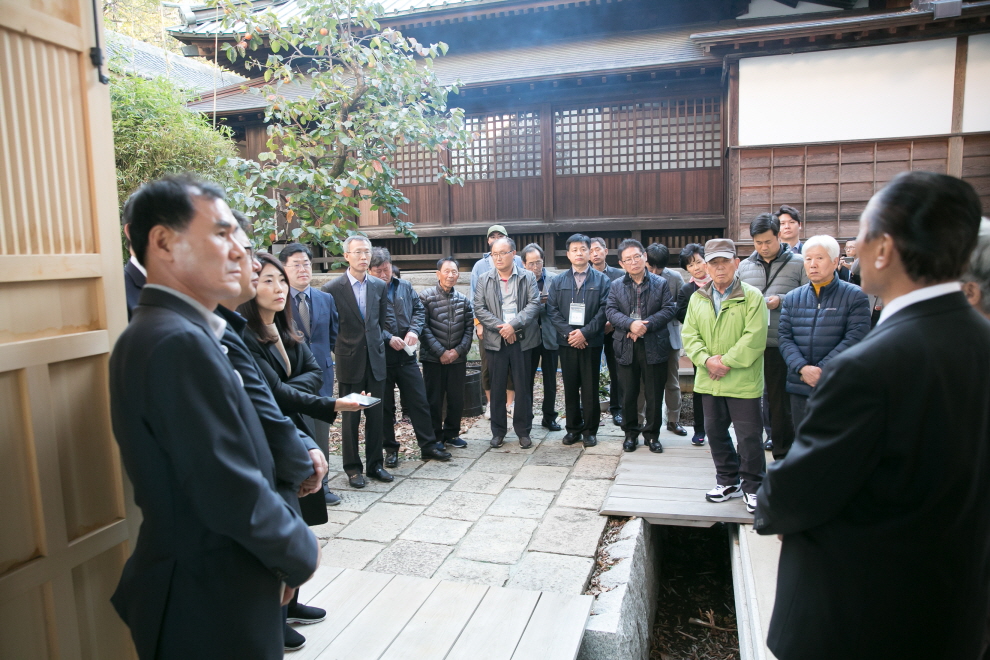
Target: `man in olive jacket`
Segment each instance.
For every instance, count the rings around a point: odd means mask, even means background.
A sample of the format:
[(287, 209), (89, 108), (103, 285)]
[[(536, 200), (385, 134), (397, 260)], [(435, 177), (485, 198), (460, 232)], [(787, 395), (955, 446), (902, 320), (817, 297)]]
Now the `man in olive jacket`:
[[(752, 513), (756, 507), (756, 493), (762, 483), (766, 467), (762, 439), (761, 399), (764, 385), (763, 362), (769, 316), (767, 307), (760, 290), (740, 281), (736, 274), (739, 262), (731, 239), (711, 239), (705, 246), (706, 267), (713, 281), (695, 292), (690, 299), (683, 332), (683, 342), (686, 353), (697, 367), (695, 391), (702, 393), (706, 427), (717, 474), (717, 486), (706, 494), (707, 501), (721, 502), (743, 495), (748, 510)], [(729, 432), (730, 423), (734, 426), (738, 449), (734, 448)]]

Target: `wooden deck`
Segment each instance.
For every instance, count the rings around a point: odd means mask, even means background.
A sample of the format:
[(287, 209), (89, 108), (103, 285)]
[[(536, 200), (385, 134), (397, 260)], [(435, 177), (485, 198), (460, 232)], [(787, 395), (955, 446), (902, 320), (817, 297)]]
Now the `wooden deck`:
[(572, 660), (577, 656), (593, 601), (591, 596), (563, 595), (337, 568), (321, 567), (314, 578), (301, 588), (300, 602), (327, 609), (327, 618), (320, 623), (298, 627), (308, 640), (301, 650), (285, 655), (292, 660)]
[(715, 486), (715, 468), (708, 445), (701, 447), (665, 447), (664, 453), (656, 454), (641, 446), (636, 452), (622, 453), (614, 481), (600, 510), (602, 515), (638, 516), (654, 524), (707, 527), (719, 522), (752, 524), (753, 516), (747, 512), (741, 497), (719, 504), (707, 502), (704, 494)]

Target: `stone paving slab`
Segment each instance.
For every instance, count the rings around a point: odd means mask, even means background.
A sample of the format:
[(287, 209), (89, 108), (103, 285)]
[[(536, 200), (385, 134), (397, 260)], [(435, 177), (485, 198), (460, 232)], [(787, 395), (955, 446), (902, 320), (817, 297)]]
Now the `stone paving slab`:
[(338, 455), (330, 455), (327, 459), (329, 472), (343, 472), (343, 457)]
[(527, 465), (558, 467), (563, 467), (570, 468), (578, 459), (582, 455), (581, 450), (557, 444), (548, 446), (544, 445), (527, 460)]
[(443, 493), (424, 513), (428, 516), (470, 521), (476, 521), (480, 518), (495, 499), (495, 495), (461, 492), (448, 492)]
[(550, 491), (559, 491), (570, 469), (566, 467), (556, 467), (527, 465), (522, 467), (509, 485), (510, 488), (525, 489), (536, 489)]
[(434, 574), (452, 550), (450, 546), (404, 540), (399, 540), (389, 546), (384, 550), (368, 565), (366, 570), (375, 572), (423, 577), (429, 578)]
[(386, 503), (382, 502), (376, 504), (366, 513), (347, 526), (336, 536), (340, 538), (370, 541), (388, 542), (392, 541), (418, 516), (424, 511), (426, 507)]
[(475, 462), (473, 469), (477, 471), (486, 472), (491, 472), (505, 474), (515, 474), (526, 462), (529, 456), (525, 454), (512, 454), (494, 451), (489, 451)]
[(511, 475), (469, 470), (457, 481), (450, 488), (451, 491), (460, 492), (469, 492), (496, 495), (501, 492), (512, 477)]
[(590, 510), (556, 506), (550, 509), (542, 521), (530, 547), (530, 551), (535, 551), (589, 557), (594, 557), (608, 518)]
[(445, 449), (450, 452), (454, 458), (478, 458), (490, 449), (490, 438), (478, 439), (461, 438), (468, 443), (466, 447), (460, 448), (449, 446)]
[(332, 539), (322, 548), (322, 565), (344, 568), (363, 569), (380, 552), (385, 548), (385, 544), (343, 539)]
[(349, 485), (348, 478), (345, 473), (341, 473), (328, 481), (329, 489), (336, 494), (340, 496), (342, 492), (360, 492), (365, 493), (369, 492), (380, 493), (388, 492), (402, 481), (402, 477), (397, 477), (395, 481), (387, 483), (375, 480), (365, 476), (366, 486), (359, 489), (353, 488)]
[(604, 441), (600, 439), (597, 445), (589, 448), (585, 448), (584, 455), (606, 455), (617, 456), (621, 455), (623, 451), (622, 447), (622, 443), (620, 439), (609, 437)]
[(414, 474), (417, 478), (424, 479), (436, 479), (452, 481), (458, 478), (475, 460), (471, 458), (453, 458), (448, 462), (433, 461), (429, 461), (416, 471)]
[(386, 470), (395, 477), (403, 476), (408, 476), (414, 472), (425, 463), (419, 460), (410, 460), (408, 461), (400, 459), (399, 465), (397, 468), (393, 468)]
[(612, 479), (619, 461), (619, 456), (587, 455), (582, 455), (575, 464), (571, 474), (572, 477), (593, 479)]
[(581, 479), (573, 478), (565, 481), (556, 502), (557, 506), (588, 509), (598, 512), (604, 501), (611, 483), (609, 480), (593, 479)]
[(455, 545), (461, 540), (471, 526), (472, 522), (443, 518), (424, 516), (419, 517), (398, 537), (403, 540), (416, 541), (446, 545)]
[(346, 525), (355, 519), (359, 514), (353, 511), (343, 510), (338, 506), (334, 506), (332, 507), (327, 507), (328, 513), (328, 522)]
[(529, 518), (539, 520), (544, 516), (553, 500), (554, 493), (535, 490), (507, 489), (502, 492), (488, 509), (487, 514), (495, 516)]
[(382, 493), (371, 492), (367, 491), (343, 490), (335, 492), (341, 499), (340, 504), (334, 506), (332, 510), (336, 511), (363, 512), (376, 501), (382, 497)]
[(504, 444), (501, 448), (493, 450), (495, 452), (515, 454), (523, 454), (530, 455), (535, 452), (542, 442), (543, 438), (536, 438), (531, 436), (532, 444), (530, 447), (523, 449), (518, 443), (517, 438), (507, 436)]
[(345, 526), (344, 524), (328, 522), (324, 524), (310, 527), (311, 529), (318, 539), (327, 539), (334, 538)]
[(462, 541), (455, 554), (458, 558), (494, 563), (513, 564), (519, 561), (529, 543), (539, 521), (522, 518), (509, 518), (490, 516), (485, 516), (477, 522)]
[(584, 590), (594, 565), (594, 560), (590, 558), (534, 552), (527, 552), (505, 586), (528, 590), (540, 590), (565, 594), (581, 594)]
[(468, 560), (450, 556), (434, 575), (434, 578), (500, 587), (504, 585), (509, 577), (509, 566), (502, 564), (495, 564)]
[(427, 506), (433, 503), (440, 494), (450, 486), (448, 482), (434, 479), (408, 478), (384, 496), (381, 501), (402, 504)]

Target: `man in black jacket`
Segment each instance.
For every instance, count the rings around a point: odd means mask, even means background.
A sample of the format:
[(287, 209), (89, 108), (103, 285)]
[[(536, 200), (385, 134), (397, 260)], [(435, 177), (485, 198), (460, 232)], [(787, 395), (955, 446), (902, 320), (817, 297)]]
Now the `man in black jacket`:
[(759, 494), (754, 526), (760, 534), (783, 534), (774, 612), (769, 629), (768, 646), (779, 659), (978, 659), (984, 651), (990, 592), (990, 365), (990, 323), (968, 305), (958, 281), (977, 239), (981, 202), (970, 185), (953, 177), (925, 172), (901, 173), (872, 198), (861, 218), (858, 244), (864, 290), (887, 301), (878, 326), (860, 343), (831, 360), (808, 401), (807, 415), (787, 456), (770, 467)]
[[(613, 344), (613, 326), (606, 318), (604, 352), (609, 378), (609, 390), (610, 398), (609, 413), (613, 419), (613, 424), (621, 427), (623, 423), (623, 387), (616, 361)], [(591, 237), (590, 261), (593, 268), (605, 274), (611, 283), (625, 275), (625, 271), (621, 268), (616, 268), (608, 265), (606, 260), (609, 252), (605, 239), (601, 237)]]
[[(368, 273), (372, 245), (364, 236), (350, 236), (344, 242), (344, 256), (349, 266), (345, 273), (325, 285), (321, 290), (333, 296), (339, 317), (339, 325), (335, 351), (336, 373), (340, 398), (352, 393), (367, 392), (371, 397), (384, 398), (384, 384), (387, 373), (385, 357), (385, 344), (391, 342), (394, 319), (388, 304), (384, 282)], [(361, 473), (364, 467), (368, 476), (382, 482), (390, 482), (394, 479), (383, 467), (382, 445), (383, 439), (383, 408), (376, 405), (365, 410), (365, 453), (366, 465), (362, 465), (359, 449), (360, 412), (346, 412), (342, 416), (343, 467), (353, 488), (363, 488), (367, 483)]]
[(423, 377), (416, 363), (415, 350), (423, 331), (426, 313), (423, 304), (409, 282), (394, 277), (390, 253), (386, 248), (375, 247), (372, 251), (370, 273), (385, 282), (387, 302), (392, 313), (393, 325), (388, 329), (393, 336), (385, 347), (387, 371), (383, 399), (385, 468), (398, 468), (398, 452), (401, 447), (395, 437), (395, 402), (394, 389), (398, 386), (403, 411), (410, 419), (423, 459), (449, 461), (451, 456), (437, 440), (430, 415)]
[(237, 294), (245, 251), (233, 238), (237, 226), (219, 188), (183, 175), (148, 183), (130, 198), (124, 210), (136, 258), (147, 268), (148, 278), (132, 320), (116, 343), (109, 365), (113, 429), (143, 517), (141, 533), (111, 601), (131, 631), (140, 658), (177, 659), (211, 656), (281, 659), (284, 652), (280, 591), (287, 603), (296, 587), (308, 579), (319, 564), (320, 546), (301, 518), (276, 492), (276, 467), (260, 420), (220, 343), (227, 324), (213, 312), (219, 301)]
[[(427, 314), (421, 337), (420, 357), (435, 437), (442, 439), (445, 445), (460, 448), (466, 447), (468, 443), (459, 437), (464, 405), (467, 354), (474, 338), (473, 307), (468, 298), (454, 289), (460, 275), (458, 262), (451, 257), (444, 257), (437, 262), (437, 286), (421, 291), (419, 295)], [(446, 401), (446, 416), (442, 413)]]
[(557, 330), (560, 360), (565, 397), (565, 424), (567, 432), (562, 442), (567, 446), (582, 440), (585, 447), (597, 445), (597, 431), (600, 425), (599, 392), (599, 378), (602, 348), (604, 343), (605, 313), (610, 281), (606, 275), (590, 267), (590, 239), (581, 233), (568, 237), (566, 244), (567, 256), (572, 265), (571, 269), (556, 276), (549, 286), (547, 305), (549, 318)]

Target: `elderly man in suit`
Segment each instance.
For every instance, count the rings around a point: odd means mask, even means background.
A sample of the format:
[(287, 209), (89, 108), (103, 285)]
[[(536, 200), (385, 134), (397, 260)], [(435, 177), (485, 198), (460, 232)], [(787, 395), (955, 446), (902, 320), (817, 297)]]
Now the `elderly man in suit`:
[(140, 658), (165, 660), (208, 656), (277, 659), (283, 656), (283, 620), (281, 607), (318, 567), (320, 552), (316, 538), (276, 490), (276, 467), (257, 412), (220, 344), (227, 323), (213, 312), (219, 301), (237, 295), (246, 251), (233, 237), (237, 226), (219, 187), (185, 176), (173, 176), (145, 185), (128, 200), (125, 210), (136, 257), (149, 272), (133, 319), (116, 344), (109, 364), (112, 426), (143, 517), (141, 533), (111, 602), (130, 629)]
[[(384, 386), (386, 375), (385, 344), (392, 340), (390, 329), (395, 323), (393, 314), (388, 304), (384, 282), (369, 274), (372, 246), (366, 237), (354, 235), (344, 241), (344, 257), (348, 264), (345, 274), (334, 279), (322, 288), (333, 297), (340, 316), (335, 352), (340, 396), (363, 392), (380, 399), (384, 398)], [(359, 443), (360, 412), (350, 412), (342, 414), (343, 448), (343, 467), (353, 488), (363, 488), (366, 484), (362, 470), (371, 478), (384, 482), (391, 482), (394, 478), (383, 468), (383, 406), (377, 405), (365, 410), (365, 464), (360, 460)]]
[(520, 252), (525, 268), (535, 276), (540, 294), (540, 312), (538, 320), (543, 342), (532, 349), (531, 360), (530, 379), (528, 385), (529, 391), (533, 393), (537, 368), (541, 367), (543, 384), (542, 419), (542, 426), (551, 431), (560, 431), (561, 427), (557, 421), (556, 400), (558, 361), (556, 331), (547, 314), (546, 305), (548, 286), (553, 277), (544, 268), (544, 252), (538, 244), (530, 243)]
[[(293, 243), (284, 247), (277, 257), (285, 265), (288, 281), (291, 288), (291, 311), (302, 332), (306, 341), (323, 372), (323, 384), (319, 392), (320, 396), (333, 398), (334, 366), (332, 355), (336, 340), (338, 323), (338, 312), (332, 296), (311, 286), (312, 274), (312, 253), (308, 247), (299, 243)], [(324, 421), (308, 418), (314, 430), (316, 443), (328, 458), (330, 425)], [(325, 485), (325, 498), (328, 505), (338, 505), (341, 499), (329, 490)]]
[(978, 659), (986, 649), (985, 631), (990, 603), (990, 339), (990, 323), (968, 304), (959, 281), (976, 242), (981, 210), (979, 197), (967, 182), (945, 175), (917, 171), (900, 174), (870, 200), (862, 215), (857, 241), (864, 290), (887, 301), (880, 321), (864, 340), (829, 361), (807, 403), (807, 412), (787, 457), (771, 466), (759, 494), (754, 526), (759, 533), (782, 535), (775, 606), (769, 629), (768, 646), (780, 660), (849, 658)]

